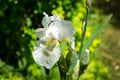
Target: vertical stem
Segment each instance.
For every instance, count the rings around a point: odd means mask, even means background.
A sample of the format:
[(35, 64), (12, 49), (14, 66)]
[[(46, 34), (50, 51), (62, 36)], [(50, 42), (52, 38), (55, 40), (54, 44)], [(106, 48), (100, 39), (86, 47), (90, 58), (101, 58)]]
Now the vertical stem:
[(52, 69), (45, 69), (46, 71), (46, 79), (44, 80), (52, 80)]
[[(88, 0), (86, 0), (86, 13), (83, 20), (82, 32), (82, 36), (80, 49), (78, 56), (79, 59), (81, 59), (81, 57), (83, 50), (84, 44), (84, 40), (86, 32), (87, 25), (87, 21), (89, 9)], [(79, 68), (78, 79), (76, 80), (79, 80), (80, 72), (81, 70), (79, 66)], [(79, 64), (80, 66), (80, 63)]]
[(48, 69), (46, 69), (46, 74), (49, 75), (50, 70)]
[(46, 79), (49, 80), (50, 80), (51, 76), (50, 75), (50, 70), (48, 69), (46, 69), (46, 75), (47, 75)]
[(60, 76), (61, 80), (66, 80), (66, 74), (63, 73), (62, 68), (61, 68), (59, 63), (58, 63), (60, 74)]
[(90, 8), (86, 7), (86, 12), (85, 16), (83, 20), (82, 32), (82, 36), (80, 49), (79, 54), (79, 58), (80, 60), (82, 50), (83, 50), (84, 43), (85, 33), (86, 35), (87, 22), (88, 15), (89, 9)]
[(66, 74), (68, 70), (67, 64), (65, 59), (64, 58), (62, 54), (58, 62), (58, 63), (60, 74), (61, 80), (66, 80)]

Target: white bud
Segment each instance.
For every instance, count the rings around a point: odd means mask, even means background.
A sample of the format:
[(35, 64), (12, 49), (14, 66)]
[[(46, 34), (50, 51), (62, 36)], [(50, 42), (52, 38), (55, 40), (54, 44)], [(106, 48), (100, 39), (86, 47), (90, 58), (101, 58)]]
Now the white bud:
[(90, 59), (89, 51), (90, 50), (86, 49), (84, 55), (83, 53), (82, 62), (85, 66), (86, 65), (89, 63)]

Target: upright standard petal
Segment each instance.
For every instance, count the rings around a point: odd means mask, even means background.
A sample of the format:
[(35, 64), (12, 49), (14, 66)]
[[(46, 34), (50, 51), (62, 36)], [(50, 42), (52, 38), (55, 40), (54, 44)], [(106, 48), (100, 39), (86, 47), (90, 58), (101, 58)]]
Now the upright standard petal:
[(47, 31), (48, 31), (48, 33), (53, 35), (55, 39), (60, 40), (61, 41), (66, 39), (71, 40), (72, 40), (73, 35), (75, 31), (70, 21), (62, 20), (58, 20), (53, 22), (52, 22), (49, 27)]
[(48, 13), (47, 15), (44, 11), (43, 13), (45, 16), (44, 18), (43, 16), (42, 23), (43, 27), (48, 27), (49, 26), (51, 22), (58, 20), (60, 20), (59, 16), (56, 14), (55, 14), (52, 16), (48, 16)]
[(44, 45), (43, 47), (39, 47), (34, 50), (32, 54), (35, 61), (38, 65), (44, 66), (48, 69), (52, 68), (59, 59), (60, 57), (60, 48), (57, 46), (56, 45), (52, 51), (49, 51)]
[(57, 14), (52, 15), (54, 16), (48, 16), (45, 12), (43, 13), (45, 16), (42, 21), (42, 25), (46, 28), (46, 34), (45, 32), (46, 36), (52, 36), (59, 41), (60, 40), (61, 41), (65, 39), (67, 39), (71, 41), (72, 41), (73, 33), (74, 35), (75, 31), (70, 21), (64, 20), (60, 18)]
[(50, 25), (51, 19), (45, 12), (45, 15), (44, 13), (45, 17), (43, 17), (42, 22), (43, 27), (48, 27), (49, 23)]
[(36, 32), (36, 36), (39, 38), (43, 37), (43, 36), (45, 33), (46, 28), (38, 28), (37, 30), (36, 28), (35, 34)]

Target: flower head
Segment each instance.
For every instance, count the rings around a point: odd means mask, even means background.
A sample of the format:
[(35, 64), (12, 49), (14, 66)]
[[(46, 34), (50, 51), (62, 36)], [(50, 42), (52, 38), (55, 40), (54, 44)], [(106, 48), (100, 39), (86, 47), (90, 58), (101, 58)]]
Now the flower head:
[(32, 54), (33, 54), (33, 57), (36, 63), (42, 66), (44, 66), (49, 69), (53, 67), (55, 63), (59, 60), (61, 51), (60, 50), (60, 46), (58, 44), (59, 42), (64, 40), (67, 39), (68, 39), (68, 40), (71, 44), (72, 48), (73, 46), (73, 35), (75, 31), (70, 21), (65, 20), (61, 19), (58, 15), (54, 14), (53, 16), (48, 16), (45, 12), (43, 13), (45, 16), (42, 21), (42, 24), (44, 28), (40, 28), (36, 29), (36, 35), (39, 39), (36, 43), (34, 50)]

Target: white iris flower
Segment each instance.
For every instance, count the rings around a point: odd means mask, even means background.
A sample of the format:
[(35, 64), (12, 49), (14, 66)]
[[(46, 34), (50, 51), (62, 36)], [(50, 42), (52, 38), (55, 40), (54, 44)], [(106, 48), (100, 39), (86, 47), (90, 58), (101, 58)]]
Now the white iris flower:
[(42, 66), (44, 66), (48, 69), (52, 68), (57, 61), (59, 60), (61, 52), (60, 50), (60, 46), (58, 44), (59, 42), (67, 39), (71, 45), (71, 47), (75, 47), (73, 45), (74, 40), (73, 39), (73, 35), (75, 31), (70, 21), (65, 20), (61, 19), (58, 15), (54, 14), (53, 16), (48, 16), (45, 12), (43, 13), (45, 16), (42, 21), (42, 24), (44, 28), (40, 28), (36, 29), (36, 34), (39, 39), (36, 43), (34, 50), (32, 54), (33, 54), (33, 57), (36, 63)]

